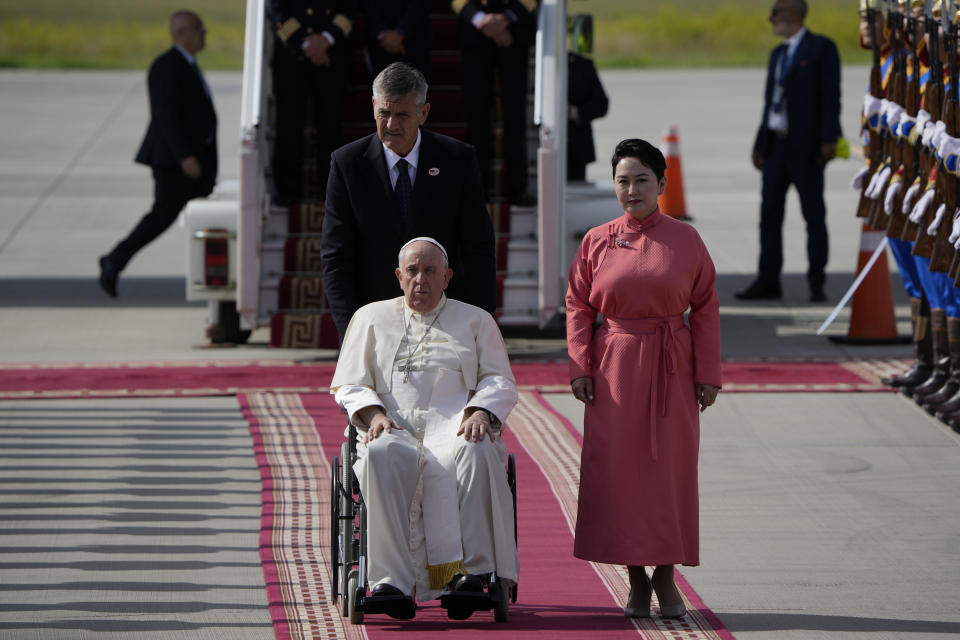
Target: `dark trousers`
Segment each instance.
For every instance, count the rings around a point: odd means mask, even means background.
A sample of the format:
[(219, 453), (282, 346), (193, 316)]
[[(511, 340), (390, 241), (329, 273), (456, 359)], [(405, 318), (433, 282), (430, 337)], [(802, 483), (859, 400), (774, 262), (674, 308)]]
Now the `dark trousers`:
[(527, 185), (527, 154), (526, 121), (528, 65), (529, 47), (497, 47), (491, 42), (489, 46), (462, 49), (462, 63), (467, 126), (466, 141), (475, 147), (481, 172), (489, 189), (490, 183), (492, 153), (491, 126), (491, 115), (493, 106), (495, 74), (499, 76), (503, 122), (503, 154), (506, 165), (507, 195), (512, 198), (525, 194)]
[(180, 212), (191, 199), (208, 195), (212, 189), (211, 180), (189, 178), (180, 169), (162, 168), (153, 168), (154, 184), (154, 202), (150, 211), (144, 215), (128, 236), (117, 244), (108, 256), (118, 272), (123, 270), (135, 254), (161, 234), (176, 220)]
[(823, 196), (824, 182), (824, 166), (817, 156), (791, 149), (784, 139), (774, 137), (769, 146), (762, 172), (762, 198), (760, 216), (760, 252), (758, 278), (763, 283), (778, 283), (783, 264), (782, 231), (786, 194), (791, 183), (796, 187), (800, 201), (802, 214), (806, 223), (808, 268), (807, 277), (810, 286), (816, 288), (821, 287), (825, 280), (825, 268), (828, 257), (828, 236), (825, 218), (826, 210)]
[[(314, 66), (294, 58), (279, 43), (275, 48), (273, 67), (274, 94), (276, 101), (276, 134), (273, 159), (274, 183), (279, 198), (294, 201), (308, 195), (322, 200), (329, 171), (331, 152), (340, 146), (342, 104), (346, 73), (343, 60), (338, 55), (332, 55), (330, 66)], [(305, 188), (314, 189), (312, 193), (305, 193)]]

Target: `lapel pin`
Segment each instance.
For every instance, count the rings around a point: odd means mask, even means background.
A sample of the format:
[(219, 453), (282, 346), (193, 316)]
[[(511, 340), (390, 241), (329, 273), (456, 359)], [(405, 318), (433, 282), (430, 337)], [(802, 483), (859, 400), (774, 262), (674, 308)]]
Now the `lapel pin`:
[(429, 176), (437, 176), (439, 173), (439, 169), (435, 167), (431, 167), (428, 171)]

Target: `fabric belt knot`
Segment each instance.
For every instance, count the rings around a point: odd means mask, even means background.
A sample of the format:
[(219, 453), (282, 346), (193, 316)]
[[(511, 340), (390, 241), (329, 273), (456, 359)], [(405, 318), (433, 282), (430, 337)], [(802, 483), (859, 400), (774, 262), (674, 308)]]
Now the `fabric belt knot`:
[(654, 461), (658, 460), (658, 448), (657, 429), (659, 418), (667, 416), (667, 394), (670, 376), (676, 374), (677, 364), (675, 331), (685, 328), (683, 313), (671, 316), (635, 319), (604, 317), (604, 324), (608, 331), (615, 333), (644, 334), (656, 334), (657, 338), (654, 344), (659, 348), (653, 360), (657, 363), (657, 375), (653, 376), (653, 384), (650, 389), (649, 416), (648, 414), (651, 454)]

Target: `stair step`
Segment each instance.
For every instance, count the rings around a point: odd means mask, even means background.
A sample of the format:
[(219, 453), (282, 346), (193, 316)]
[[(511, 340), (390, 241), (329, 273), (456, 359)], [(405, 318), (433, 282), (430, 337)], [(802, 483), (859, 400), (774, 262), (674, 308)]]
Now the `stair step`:
[(535, 274), (538, 272), (539, 264), (539, 251), (538, 242), (531, 240), (510, 240), (508, 243), (507, 260), (507, 272), (531, 272)]

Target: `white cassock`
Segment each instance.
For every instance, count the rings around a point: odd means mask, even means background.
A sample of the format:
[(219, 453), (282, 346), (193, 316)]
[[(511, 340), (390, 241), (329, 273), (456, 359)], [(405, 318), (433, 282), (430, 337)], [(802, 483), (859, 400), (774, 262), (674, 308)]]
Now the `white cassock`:
[(513, 531), (513, 503), (506, 477), (506, 449), (500, 437), (473, 443), (457, 436), (465, 407), (486, 408), (503, 426), (518, 397), (503, 339), (493, 318), (480, 308), (443, 297), (435, 310), (423, 313), (412, 311), (401, 297), (365, 305), (354, 314), (345, 336), (330, 391), (358, 426), (357, 410), (378, 404), (403, 430), (383, 434), (368, 444), (358, 443), (358, 460), (354, 466), (367, 507), (368, 543), (368, 581), (372, 587), (383, 581), (422, 601), (436, 598), (455, 573), (484, 574), (495, 571), (500, 578), (515, 582), (518, 578), (518, 557)]

